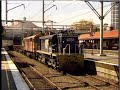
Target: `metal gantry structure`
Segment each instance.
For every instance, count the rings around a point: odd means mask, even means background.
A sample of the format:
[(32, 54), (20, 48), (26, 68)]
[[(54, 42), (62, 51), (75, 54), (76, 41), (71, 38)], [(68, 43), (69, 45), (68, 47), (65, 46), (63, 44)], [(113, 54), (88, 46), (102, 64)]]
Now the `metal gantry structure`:
[[(105, 16), (107, 15), (115, 4), (103, 15), (103, 4), (104, 2), (115, 2), (116, 3), (119, 4), (119, 12), (120, 12), (120, 0), (79, 0), (79, 1), (83, 1), (86, 2), (86, 4), (93, 10), (93, 12), (98, 16), (99, 19), (100, 19), (101, 23), (100, 23), (100, 56), (105, 56), (105, 54), (103, 54), (103, 21)], [(90, 1), (93, 1), (93, 2), (100, 2), (101, 5), (101, 14), (98, 13), (97, 10), (90, 4)], [(119, 30), (120, 30), (120, 19), (119, 19)], [(119, 39), (120, 39), (120, 33), (119, 33)], [(120, 13), (119, 16), (120, 16)], [(120, 17), (119, 17), (120, 18)], [(119, 46), (120, 46), (120, 45)]]

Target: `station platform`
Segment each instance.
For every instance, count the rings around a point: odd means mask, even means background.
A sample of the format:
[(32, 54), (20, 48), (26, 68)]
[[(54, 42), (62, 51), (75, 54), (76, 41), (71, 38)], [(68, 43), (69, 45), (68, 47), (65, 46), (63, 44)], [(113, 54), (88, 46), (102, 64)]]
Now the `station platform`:
[(1, 90), (30, 90), (27, 84), (22, 77), (19, 71), (11, 59), (8, 54), (3, 47), (2, 49), (1, 47), (1, 58), (2, 56), (1, 61), (1, 65), (2, 63), (1, 68), (1, 81), (2, 79), (1, 84)]
[(119, 65), (118, 61), (119, 61), (118, 57), (120, 57), (116, 54), (117, 55), (109, 55), (109, 54), (105, 56), (100, 56), (100, 54), (92, 54), (84, 53), (84, 56), (85, 60), (84, 58), (85, 62), (84, 60), (85, 64), (85, 68), (86, 66), (85, 70), (87, 73), (101, 76), (102, 77), (104, 77), (112, 80), (119, 81)]
[(100, 54), (94, 54), (84, 53), (85, 60), (94, 60), (94, 61), (106, 63), (111, 64), (118, 66), (118, 62), (119, 58), (118, 57), (120, 56), (116, 55), (111, 55), (107, 54), (106, 56), (100, 56)]

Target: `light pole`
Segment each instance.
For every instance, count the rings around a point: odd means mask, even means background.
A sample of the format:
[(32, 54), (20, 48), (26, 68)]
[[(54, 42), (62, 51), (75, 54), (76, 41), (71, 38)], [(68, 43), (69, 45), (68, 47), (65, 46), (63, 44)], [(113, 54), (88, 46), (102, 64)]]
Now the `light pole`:
[(94, 44), (93, 39), (94, 41), (93, 36), (93, 25), (91, 25), (90, 28), (90, 33), (92, 46), (92, 50), (91, 54), (93, 55), (93, 42)]
[[(45, 10), (44, 9), (44, 2), (45, 4), (44, 0), (43, 1), (43, 25), (42, 23), (43, 27), (42, 32), (45, 33), (44, 28), (44, 22), (45, 24), (44, 20), (44, 16), (45, 12), (49, 10), (50, 9), (55, 6), (57, 11), (57, 6), (55, 5), (53, 5), (49, 8)], [(54, 0), (53, 1), (54, 3)]]
[[(119, 7), (119, 12), (118, 16), (119, 14), (118, 18), (119, 16), (119, 20), (118, 27), (119, 25), (118, 29), (119, 27), (118, 31), (119, 35), (118, 33), (119, 39), (119, 54), (118, 52), (120, 58), (120, 1), (118, 5)], [(120, 65), (120, 59), (117, 61), (119, 62), (118, 65)], [(120, 83), (119, 84), (120, 86)]]
[(6, 1), (6, 25), (7, 23), (7, 0)]
[(43, 1), (43, 27), (42, 31), (44, 34), (44, 0)]
[(101, 1), (101, 14), (100, 21), (101, 19), (100, 30), (100, 56), (105, 56), (103, 53), (103, 18), (104, 20), (103, 11), (103, 1)]

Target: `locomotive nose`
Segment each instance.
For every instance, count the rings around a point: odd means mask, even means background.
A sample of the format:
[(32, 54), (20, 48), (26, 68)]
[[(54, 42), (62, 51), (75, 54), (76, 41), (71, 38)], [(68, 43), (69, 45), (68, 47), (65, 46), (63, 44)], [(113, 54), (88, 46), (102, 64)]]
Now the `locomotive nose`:
[(62, 57), (62, 54), (59, 58), (59, 59), (61, 63), (60, 64), (60, 68), (61, 66), (62, 70), (70, 74), (81, 75), (85, 74), (84, 73), (84, 55), (80, 54), (82, 55), (63, 55)]
[(84, 73), (83, 67), (82, 67), (81, 63), (78, 62), (74, 60), (72, 60), (67, 63), (66, 64), (64, 67), (64, 71), (70, 74), (77, 75), (83, 75)]

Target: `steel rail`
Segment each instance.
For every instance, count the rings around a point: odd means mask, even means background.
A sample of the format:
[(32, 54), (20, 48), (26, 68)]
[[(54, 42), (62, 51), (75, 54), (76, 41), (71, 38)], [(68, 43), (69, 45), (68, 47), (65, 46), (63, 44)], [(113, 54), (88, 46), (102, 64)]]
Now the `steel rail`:
[[(58, 90), (63, 90), (61, 88), (57, 86), (51, 81), (44, 76), (31, 65), (30, 65), (27, 63), (29, 67), (41, 77), (43, 77), (44, 80), (48, 82), (48, 83), (54, 87), (56, 87), (53, 89)], [(30, 81), (27, 77), (22, 69), (18, 66), (16, 62), (15, 62), (20, 71), (22, 75), (25, 79), (29, 86), (32, 90), (36, 90), (32, 83)], [(22, 59), (16, 56), (13, 58), (16, 58), (24, 62)], [(12, 56), (14, 56), (13, 54)]]

